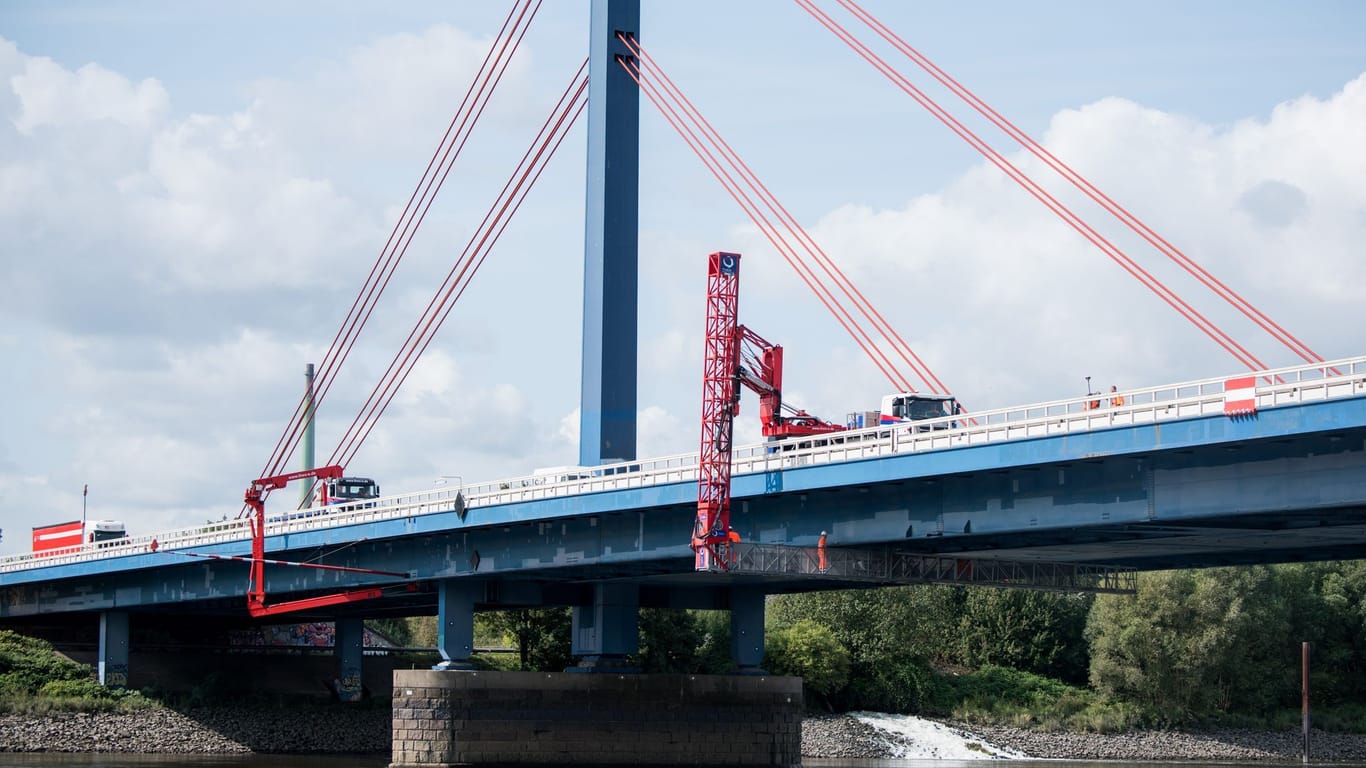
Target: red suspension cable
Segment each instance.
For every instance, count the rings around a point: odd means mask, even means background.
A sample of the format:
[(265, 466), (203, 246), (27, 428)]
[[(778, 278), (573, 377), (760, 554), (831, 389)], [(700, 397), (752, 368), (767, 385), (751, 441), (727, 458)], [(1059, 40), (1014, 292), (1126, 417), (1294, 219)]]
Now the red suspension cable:
[[(407, 203), (320, 365), (313, 410), (321, 403), (388, 283), (470, 135), (526, 33), (540, 5), (540, 0), (520, 0), (513, 7), (488, 52)], [(302, 398), (285, 432), (277, 443), (266, 472), (278, 472), (292, 454), (308, 421), (303, 412)]]
[(1267, 368), (1256, 357), (1135, 262), (1012, 164), (862, 43), (808, 0), (794, 0), (816, 19), (954, 132), (1087, 239), (1184, 317), (1251, 370), (1261, 370)]
[[(623, 65), (667, 120), (762, 232), (817, 297), (893, 385), (906, 390), (914, 389), (896, 369), (886, 355), (831, 291), (817, 279), (813, 269), (803, 261), (796, 247), (787, 241), (769, 217), (759, 210), (759, 206), (722, 165), (722, 161), (705, 145), (709, 142), (718, 147), (726, 162), (738, 170), (742, 167), (746, 185), (761, 195), (774, 217), (782, 220), (789, 232), (810, 251), (815, 242), (789, 214), (783, 216), (775, 198), (710, 125), (700, 131), (707, 135), (704, 139), (685, 123), (705, 123), (695, 108), (682, 108), (692, 114), (685, 118), (672, 104), (687, 101), (675, 84), (669, 81), (670, 92), (666, 93), (652, 82), (643, 78), (638, 67), (623, 60)], [(636, 53), (643, 53), (637, 42), (623, 39)], [(652, 73), (659, 72), (658, 64), (652, 61)]]
[(836, 319), (893, 385), (897, 387), (909, 386), (863, 330), (825, 288), (817, 283), (794, 249), (723, 168), (692, 130), (686, 126), (671, 104), (666, 103), (663, 94), (651, 83), (643, 79), (638, 65), (618, 59), (620, 63), (709, 170), (736, 201), (765, 236)]
[(517, 210), (544, 168), (585, 106), (587, 82), (586, 60), (548, 118), (460, 256), (410, 332), (402, 348), (395, 356), (333, 453), (331, 462), (344, 464), (353, 458), (441, 326)]
[(658, 77), (674, 102), (680, 105), (691, 120), (739, 173), (741, 177), (798, 240), (826, 274), (883, 337), (889, 342), (915, 374), (933, 391), (942, 393), (947, 391), (943, 384), (820, 246), (743, 160), (667, 74), (638, 43), (627, 39), (619, 33), (619, 37), (651, 67), (651, 72)]
[(1324, 358), (1314, 351), (1255, 306), (1153, 230), (1143, 221), (1101, 191), (1089, 181), (948, 74), (927, 57), (852, 0), (837, 0), (837, 2), (961, 99), (1098, 204), (1278, 341), (1307, 362), (1323, 362)]

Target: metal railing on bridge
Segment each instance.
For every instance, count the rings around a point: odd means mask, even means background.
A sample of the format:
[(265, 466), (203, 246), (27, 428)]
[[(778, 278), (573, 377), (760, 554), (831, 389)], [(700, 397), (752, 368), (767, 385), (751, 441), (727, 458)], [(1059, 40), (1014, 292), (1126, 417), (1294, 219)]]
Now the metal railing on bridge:
[(950, 584), (1054, 591), (1129, 594), (1136, 592), (1137, 572), (1132, 568), (1092, 564), (957, 558), (897, 551), (890, 548), (869, 549), (801, 547), (786, 545), (738, 542), (729, 544), (729, 564), (713, 566), (713, 571), (737, 574), (809, 577), (818, 580), (867, 582), (879, 584)]
[[(917, 453), (1224, 414), (1226, 376), (1176, 384), (1126, 390), (949, 417), (737, 447), (734, 452), (733, 475), (739, 476), (910, 453)], [(561, 476), (533, 475), (302, 510), (274, 516), (268, 522), (268, 536), (451, 511), (460, 493), (468, 510), (577, 495), (697, 481), (697, 453), (571, 469)], [(1366, 356), (1258, 372), (1254, 398), (1257, 410), (1326, 400), (1366, 396)], [(238, 519), (106, 542), (41, 555), (25, 554), (0, 558), (0, 573), (150, 552), (154, 539), (162, 551), (250, 540), (247, 520)], [(464, 519), (466, 525), (479, 526), (478, 516)]]

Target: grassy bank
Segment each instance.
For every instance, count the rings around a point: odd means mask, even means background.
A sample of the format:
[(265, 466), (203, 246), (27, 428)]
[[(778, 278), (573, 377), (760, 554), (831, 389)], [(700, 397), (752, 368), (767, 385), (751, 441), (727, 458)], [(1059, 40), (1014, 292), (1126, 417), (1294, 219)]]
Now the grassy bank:
[(112, 690), (100, 684), (89, 666), (74, 662), (57, 653), (50, 643), (18, 634), (8, 630), (0, 630), (0, 713), (39, 714), (59, 712), (132, 711), (156, 705), (136, 691)]

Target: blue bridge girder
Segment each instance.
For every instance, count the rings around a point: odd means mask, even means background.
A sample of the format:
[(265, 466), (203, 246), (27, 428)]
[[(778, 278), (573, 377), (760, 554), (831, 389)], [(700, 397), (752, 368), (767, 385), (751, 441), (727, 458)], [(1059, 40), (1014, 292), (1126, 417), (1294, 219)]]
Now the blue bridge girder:
[[(737, 459), (732, 524), (745, 541), (812, 547), (823, 529), (834, 547), (892, 547), (899, 551), (1014, 560), (1094, 563), (1150, 569), (1361, 557), (1366, 554), (1366, 357), (1342, 363), (1343, 375), (1318, 381), (1263, 378), (1255, 415), (1225, 416), (1221, 381), (1178, 385), (1168, 401), (1156, 389), (1126, 392), (1126, 407), (1092, 410), (1075, 400), (975, 415), (976, 424), (920, 423), (754, 446)], [(409, 580), (289, 567), (267, 567), (267, 594), (279, 600), (373, 584), (396, 586), (393, 597), (339, 609), (374, 615), (430, 612), (439, 579), (470, 579), (481, 584), (479, 608), (587, 604), (594, 584), (621, 580), (639, 585), (641, 606), (726, 607), (733, 586), (775, 593), (855, 584), (750, 574), (694, 573), (689, 543), (696, 503), (695, 465), (686, 456), (607, 467), (574, 478), (518, 479), (462, 488), (461, 505), (448, 490), (317, 510), (316, 516), (278, 518), (268, 526), (267, 557), (412, 574)], [(189, 558), (176, 551), (242, 556), (250, 551), (238, 520), (164, 536), (154, 553), (146, 536), (110, 548), (51, 557), (0, 559), (0, 618), (113, 610), (244, 615), (247, 563)]]

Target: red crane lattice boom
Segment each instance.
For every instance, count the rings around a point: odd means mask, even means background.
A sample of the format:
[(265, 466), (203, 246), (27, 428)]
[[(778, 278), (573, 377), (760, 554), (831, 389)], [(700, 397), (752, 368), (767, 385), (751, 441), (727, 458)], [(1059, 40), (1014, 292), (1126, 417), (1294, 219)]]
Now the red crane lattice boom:
[(738, 276), (739, 254), (718, 252), (709, 255), (700, 448), (699, 453), (698, 510), (693, 542), (696, 570), (709, 570), (712, 560), (728, 543), (733, 420), (738, 408), (740, 389), (736, 374), (737, 347)]
[(708, 279), (698, 491), (698, 511), (693, 540), (696, 571), (726, 566), (729, 543), (739, 539), (729, 525), (733, 424), (738, 410), (742, 385), (759, 394), (762, 431), (766, 437), (777, 438), (821, 434), (842, 430), (846, 427), (823, 420), (782, 403), (783, 347), (769, 342), (749, 328), (738, 324), (739, 253), (717, 252), (708, 256)]

